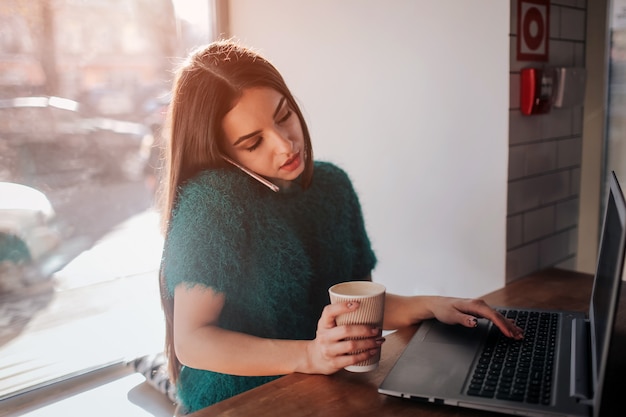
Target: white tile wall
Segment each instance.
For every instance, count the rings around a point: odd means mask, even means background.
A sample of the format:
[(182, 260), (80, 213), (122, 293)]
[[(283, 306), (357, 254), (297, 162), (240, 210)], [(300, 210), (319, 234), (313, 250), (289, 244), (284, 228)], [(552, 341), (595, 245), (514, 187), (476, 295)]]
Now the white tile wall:
[(523, 235), (524, 241), (531, 241), (548, 236), (554, 232), (555, 224), (555, 212), (556, 210), (554, 205), (550, 205), (542, 208), (526, 212), (523, 216), (524, 222)]
[(549, 22), (550, 28), (550, 38), (554, 39), (555, 38), (560, 38), (561, 26), (560, 28), (561, 16), (561, 7), (552, 7), (550, 11), (550, 18)]
[(544, 268), (552, 266), (568, 257), (570, 235), (569, 231), (563, 231), (544, 239), (539, 242), (539, 267)]
[(508, 214), (516, 214), (535, 209), (541, 206), (549, 204), (555, 204), (570, 197), (570, 175), (569, 171), (557, 171), (509, 182), (508, 193)]
[(558, 141), (558, 167), (561, 168), (575, 167), (579, 166), (581, 161), (582, 155), (582, 144), (581, 137), (575, 137), (570, 139), (566, 139)]
[(539, 244), (536, 240), (535, 242), (510, 250), (507, 254), (506, 271), (507, 281), (513, 280), (518, 277), (522, 277), (535, 271), (539, 270)]
[(549, 64), (555, 66), (573, 66), (575, 62), (575, 45), (573, 42), (565, 40), (551, 40), (549, 43)]
[(538, 118), (541, 122), (541, 135), (540, 139), (552, 139), (572, 136), (573, 116), (572, 109), (556, 108), (552, 108), (550, 112), (544, 115), (539, 116)]
[(522, 229), (523, 225), (523, 215), (515, 215), (507, 217), (507, 250), (520, 246), (523, 242), (523, 233)]
[(576, 227), (578, 220), (579, 208), (578, 199), (573, 199), (561, 202), (556, 205), (556, 229), (561, 230), (573, 227)]
[(560, 9), (560, 31), (558, 37), (562, 39), (565, 39), (584, 42), (585, 38), (585, 13), (586, 13), (584, 9), (577, 9), (565, 7), (560, 8), (556, 7), (554, 9)]
[(551, 0), (550, 5), (550, 32), (548, 62), (529, 62), (517, 61), (517, 14), (518, 0), (511, 0), (510, 74), (509, 153), (509, 167), (507, 233), (507, 259), (506, 266), (507, 282), (549, 266), (567, 267), (575, 264), (580, 180), (582, 121), (582, 107), (554, 109), (544, 115), (524, 116), (519, 110), (520, 70), (525, 67), (562, 66), (584, 66), (586, 26), (586, 0)]

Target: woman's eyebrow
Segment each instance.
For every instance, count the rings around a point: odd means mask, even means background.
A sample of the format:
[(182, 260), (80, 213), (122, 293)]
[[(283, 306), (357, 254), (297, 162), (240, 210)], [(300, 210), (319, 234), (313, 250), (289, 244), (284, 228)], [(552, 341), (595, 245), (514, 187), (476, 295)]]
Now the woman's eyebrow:
[[(255, 136), (261, 132), (260, 130), (256, 130), (256, 131), (250, 133), (242, 136), (237, 139), (233, 144), (233, 146), (235, 146), (244, 141), (250, 138)], [(276, 118), (286, 99), (284, 95), (280, 100), (274, 112), (272, 118)]]
[(280, 99), (280, 100), (277, 106), (273, 115), (273, 118), (276, 118), (286, 99), (284, 96)]
[(261, 133), (261, 132), (262, 131), (258, 130), (242, 136), (237, 139), (233, 144), (233, 146), (235, 146), (244, 141)]

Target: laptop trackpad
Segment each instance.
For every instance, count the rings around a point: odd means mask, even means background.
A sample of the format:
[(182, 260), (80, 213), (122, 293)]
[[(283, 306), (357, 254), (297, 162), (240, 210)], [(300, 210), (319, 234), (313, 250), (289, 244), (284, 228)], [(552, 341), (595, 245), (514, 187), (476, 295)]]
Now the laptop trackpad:
[(480, 343), (483, 334), (487, 332), (488, 324), (486, 320), (479, 320), (478, 328), (468, 328), (457, 325), (447, 325), (434, 320), (429, 320), (422, 324), (395, 365), (393, 370), (387, 377), (383, 388), (415, 396), (431, 398), (457, 394), (461, 391), (471, 365)]
[(476, 335), (478, 332), (476, 328), (469, 328), (458, 325), (447, 325), (437, 321), (430, 321), (425, 323), (424, 334), (417, 337), (421, 337), (424, 342), (433, 343), (458, 344), (467, 345), (473, 339), (477, 339)]

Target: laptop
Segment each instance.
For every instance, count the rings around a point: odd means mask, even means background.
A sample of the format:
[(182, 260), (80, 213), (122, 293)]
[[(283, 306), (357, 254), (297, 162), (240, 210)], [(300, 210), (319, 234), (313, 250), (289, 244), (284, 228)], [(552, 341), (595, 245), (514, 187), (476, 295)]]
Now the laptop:
[[(443, 324), (435, 320), (429, 320), (422, 323), (395, 364), (378, 388), (380, 393), (417, 401), (527, 416), (593, 416), (606, 415), (606, 404), (601, 404), (602, 394), (610, 384), (604, 385), (608, 369), (610, 350), (615, 355), (623, 356), (615, 345), (616, 323), (623, 272), (626, 229), (626, 204), (615, 173), (610, 176), (598, 255), (598, 259), (588, 313), (578, 312), (496, 307), (502, 314), (515, 320), (525, 331), (525, 340), (517, 341), (504, 337), (497, 328), (485, 319), (479, 319), (479, 326), (473, 329)], [(533, 336), (538, 336), (539, 340), (530, 342)]]

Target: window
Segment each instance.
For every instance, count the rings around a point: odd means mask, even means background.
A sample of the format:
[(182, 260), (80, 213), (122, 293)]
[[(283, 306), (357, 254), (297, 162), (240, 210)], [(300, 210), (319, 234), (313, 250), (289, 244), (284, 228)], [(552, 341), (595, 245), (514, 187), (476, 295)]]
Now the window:
[(5, 0), (0, 5), (0, 400), (58, 380), (163, 350), (163, 327), (157, 275), (162, 243), (154, 200), (154, 188), (159, 175), (158, 140), (168, 101), (172, 65), (193, 46), (209, 40), (209, 2), (173, 0)]
[(609, 177), (613, 169), (622, 182), (626, 179), (626, 141), (625, 137), (626, 127), (626, 22), (623, 16), (623, 4), (615, 3), (610, 10), (609, 31), (609, 50), (607, 121), (604, 156), (602, 202), (608, 193), (608, 187)]

